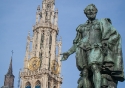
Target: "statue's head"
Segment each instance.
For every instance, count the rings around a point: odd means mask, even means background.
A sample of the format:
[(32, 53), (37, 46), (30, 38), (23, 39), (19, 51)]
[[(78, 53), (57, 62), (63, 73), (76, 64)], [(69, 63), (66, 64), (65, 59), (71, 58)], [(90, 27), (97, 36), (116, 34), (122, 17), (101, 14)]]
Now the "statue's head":
[(84, 10), (84, 12), (89, 20), (94, 20), (96, 17), (96, 15), (98, 11), (95, 5), (93, 4), (91, 4), (87, 6)]

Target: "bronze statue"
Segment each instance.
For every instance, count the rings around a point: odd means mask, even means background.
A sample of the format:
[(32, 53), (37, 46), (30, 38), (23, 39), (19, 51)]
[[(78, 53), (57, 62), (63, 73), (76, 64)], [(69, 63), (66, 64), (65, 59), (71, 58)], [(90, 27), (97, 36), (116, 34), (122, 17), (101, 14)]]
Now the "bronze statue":
[(69, 56), (75, 52), (76, 52), (76, 61), (77, 67), (80, 72), (80, 77), (78, 81), (78, 88), (116, 88), (117, 86), (118, 81), (124, 81), (123, 65), (122, 52), (121, 42), (121, 38), (119, 34), (116, 30), (112, 25), (111, 21), (109, 18), (105, 18), (100, 20), (96, 19), (96, 15), (98, 11), (95, 5), (93, 4), (91, 4), (87, 6), (84, 11), (85, 14), (88, 19), (85, 24), (80, 24), (76, 29), (77, 33), (76, 37), (73, 41), (73, 46), (66, 52), (62, 54), (63, 56), (61, 60), (62, 61), (67, 60)]

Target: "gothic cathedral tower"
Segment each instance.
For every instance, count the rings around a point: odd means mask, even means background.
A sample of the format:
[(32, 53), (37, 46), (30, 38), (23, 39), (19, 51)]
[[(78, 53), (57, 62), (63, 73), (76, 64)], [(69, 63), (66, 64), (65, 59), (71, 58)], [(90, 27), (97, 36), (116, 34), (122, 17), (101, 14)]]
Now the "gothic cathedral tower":
[(59, 31), (58, 28), (58, 22), (57, 24), (58, 18), (58, 10), (55, 10), (55, 0), (43, 0), (42, 3), (42, 9), (38, 6), (36, 14), (36, 23), (33, 27), (33, 37), (30, 37), (30, 32), (27, 37), (26, 54), (24, 60), (24, 67), (20, 73), (21, 82), (20, 83), (20, 88), (60, 88), (62, 82), (62, 78), (60, 77), (61, 65), (61, 61), (60, 63), (61, 55), (60, 57), (61, 51), (61, 46), (62, 44), (61, 39), (57, 41), (57, 36)]

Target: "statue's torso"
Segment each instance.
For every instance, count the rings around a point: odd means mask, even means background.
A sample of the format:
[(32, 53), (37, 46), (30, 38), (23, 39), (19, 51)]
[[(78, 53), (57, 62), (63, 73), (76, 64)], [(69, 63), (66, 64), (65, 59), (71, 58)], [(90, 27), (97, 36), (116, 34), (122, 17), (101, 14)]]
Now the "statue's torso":
[(82, 43), (87, 43), (91, 45), (92, 45), (96, 43), (101, 43), (102, 35), (100, 26), (100, 22), (97, 20), (96, 20), (92, 23), (85, 24), (81, 27), (80, 32), (82, 36), (81, 40), (79, 41)]

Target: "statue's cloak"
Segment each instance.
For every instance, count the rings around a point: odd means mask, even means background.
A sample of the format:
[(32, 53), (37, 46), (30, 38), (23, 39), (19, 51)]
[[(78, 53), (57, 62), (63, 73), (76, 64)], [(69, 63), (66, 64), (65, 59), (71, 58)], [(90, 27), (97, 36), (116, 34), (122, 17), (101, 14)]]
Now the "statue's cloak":
[[(101, 19), (100, 21), (100, 25), (102, 32), (102, 43), (105, 43), (103, 42), (107, 43), (107, 51), (105, 53), (107, 54), (104, 56), (104, 60), (103, 64), (104, 62), (104, 67), (108, 69), (111, 73), (111, 77), (112, 76), (118, 81), (124, 81), (124, 77), (123, 64), (122, 49), (121, 41), (121, 37), (120, 35), (113, 26), (112, 27), (111, 20), (106, 18), (105, 19)], [(113, 64), (110, 64), (111, 63)]]

